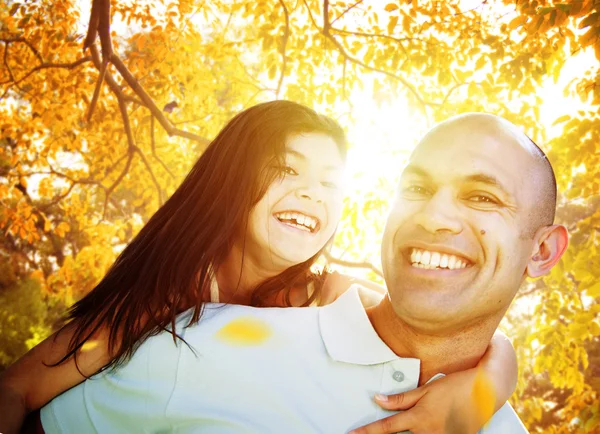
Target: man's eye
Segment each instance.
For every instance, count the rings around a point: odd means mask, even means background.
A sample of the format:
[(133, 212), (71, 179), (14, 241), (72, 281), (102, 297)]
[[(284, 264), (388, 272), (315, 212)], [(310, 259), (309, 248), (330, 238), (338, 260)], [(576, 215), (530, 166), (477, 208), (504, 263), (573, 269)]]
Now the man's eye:
[(408, 193), (419, 194), (425, 194), (427, 193), (427, 189), (425, 187), (418, 185), (409, 185), (403, 190)]
[(474, 195), (468, 198), (468, 200), (476, 203), (485, 204), (498, 204), (498, 202), (495, 198), (485, 195), (477, 194), (479, 195)]

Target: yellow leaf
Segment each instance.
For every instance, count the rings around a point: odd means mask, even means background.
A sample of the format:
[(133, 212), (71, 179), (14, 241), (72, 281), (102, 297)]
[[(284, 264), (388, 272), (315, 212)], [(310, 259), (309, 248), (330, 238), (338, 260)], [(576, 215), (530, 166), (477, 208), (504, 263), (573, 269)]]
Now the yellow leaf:
[(393, 3), (390, 3), (386, 5), (384, 9), (388, 12), (391, 12), (397, 9), (398, 9), (399, 6), (397, 4)]
[(586, 292), (588, 296), (593, 297), (599, 297), (600, 295), (600, 282), (598, 282), (586, 289)]
[(399, 17), (397, 16), (391, 16), (387, 28), (388, 34), (392, 34), (394, 29), (396, 26), (398, 22)]
[(525, 24), (528, 21), (529, 17), (525, 15), (521, 15), (509, 22), (509, 30), (513, 30), (520, 26)]

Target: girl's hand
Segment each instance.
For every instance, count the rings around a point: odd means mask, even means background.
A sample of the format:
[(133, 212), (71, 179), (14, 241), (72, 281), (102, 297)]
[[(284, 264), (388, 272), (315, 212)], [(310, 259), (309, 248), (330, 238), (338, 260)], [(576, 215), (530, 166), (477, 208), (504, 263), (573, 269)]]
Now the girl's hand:
[(414, 434), (475, 434), (491, 417), (497, 408), (495, 387), (482, 369), (476, 368), (452, 374), (408, 392), (389, 396), (376, 395), (375, 400), (383, 408), (387, 410), (406, 410), (400, 413), (372, 423), (352, 431), (351, 434), (384, 434), (410, 431)]

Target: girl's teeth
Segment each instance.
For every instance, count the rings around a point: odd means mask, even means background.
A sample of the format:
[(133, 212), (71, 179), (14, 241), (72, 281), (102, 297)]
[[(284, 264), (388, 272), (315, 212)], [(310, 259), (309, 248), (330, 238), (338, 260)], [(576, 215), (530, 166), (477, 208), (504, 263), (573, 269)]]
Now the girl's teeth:
[(421, 260), (420, 262), (425, 265), (429, 265), (431, 257), (431, 256), (430, 252), (426, 251), (424, 251), (422, 255)]
[(288, 225), (294, 227), (300, 227), (310, 232), (315, 229), (317, 225), (317, 221), (315, 218), (298, 213), (292, 212), (283, 212), (275, 215), (279, 220)]
[(449, 261), (448, 255), (445, 254), (441, 256), (440, 265), (441, 268), (447, 268)]
[(440, 265), (440, 256), (441, 256), (438, 252), (434, 252), (431, 256), (430, 265), (434, 267), (436, 267)]

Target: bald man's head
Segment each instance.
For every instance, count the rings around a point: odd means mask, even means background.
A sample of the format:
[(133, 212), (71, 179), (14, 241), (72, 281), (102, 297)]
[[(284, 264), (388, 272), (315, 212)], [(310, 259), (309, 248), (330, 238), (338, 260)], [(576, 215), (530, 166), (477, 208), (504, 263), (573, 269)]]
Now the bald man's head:
[(522, 132), (512, 124), (496, 116), (474, 113), (454, 117), (436, 126), (419, 142), (402, 173), (396, 198), (391, 208), (382, 240), (382, 264), (390, 301), (397, 315), (414, 329), (422, 328), (439, 336), (456, 336), (472, 327), (479, 329), (485, 323), (497, 325), (526, 277), (539, 277), (548, 273), (561, 257), (568, 243), (568, 236), (564, 226), (553, 224), (556, 196), (554, 173), (543, 152)]
[[(530, 237), (541, 227), (554, 224), (557, 195), (557, 186), (554, 171), (546, 155), (537, 144), (515, 125), (505, 119), (498, 116), (484, 113), (466, 113), (451, 118), (437, 125), (427, 133), (420, 143), (426, 143), (431, 136), (438, 136), (459, 129), (468, 129), (494, 136), (499, 139), (504, 139), (505, 146), (516, 145), (523, 149), (530, 158), (529, 170), (527, 174), (528, 184), (533, 190), (533, 201), (527, 227), (523, 227), (523, 233)], [(496, 157), (500, 159), (505, 158), (500, 148)], [(477, 142), (472, 144), (477, 147)]]

